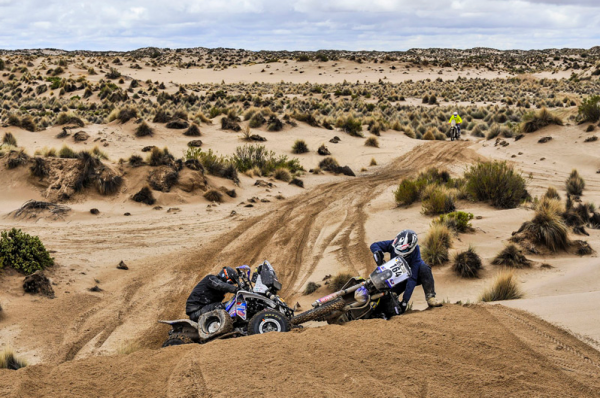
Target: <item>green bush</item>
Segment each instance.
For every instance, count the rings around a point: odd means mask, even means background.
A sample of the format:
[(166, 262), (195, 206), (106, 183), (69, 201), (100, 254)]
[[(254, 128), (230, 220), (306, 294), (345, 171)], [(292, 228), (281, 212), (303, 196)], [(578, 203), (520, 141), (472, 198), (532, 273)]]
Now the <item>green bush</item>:
[(397, 189), (394, 193), (395, 200), (398, 205), (409, 205), (420, 199), (421, 188), (416, 181), (409, 179), (404, 179), (399, 185)]
[(472, 213), (468, 213), (460, 211), (450, 213), (446, 214), (440, 216), (439, 222), (445, 225), (449, 228), (458, 232), (466, 232), (472, 229), (470, 221), (474, 217)]
[(594, 123), (600, 120), (600, 95), (595, 95), (584, 99), (578, 109), (579, 112), (578, 117), (580, 122), (589, 122)]
[(38, 237), (29, 235), (14, 227), (11, 231), (3, 231), (0, 236), (0, 268), (7, 267), (11, 267), (20, 272), (26, 274), (30, 274), (38, 270), (42, 270), (50, 266), (54, 265), (54, 261)]
[(235, 153), (231, 159), (236, 168), (241, 172), (245, 172), (257, 166), (261, 171), (261, 175), (268, 175), (279, 168), (285, 168), (293, 173), (304, 170), (297, 159), (293, 159), (289, 160), (285, 155), (276, 156), (275, 152), (267, 150), (265, 146), (261, 145), (246, 145), (242, 147), (237, 147)]
[(499, 208), (516, 208), (520, 203), (528, 198), (525, 179), (513, 169), (513, 167), (505, 162), (495, 161), (486, 161), (472, 165), (465, 175), (467, 192), (475, 199), (481, 201), (490, 201), (493, 206)]

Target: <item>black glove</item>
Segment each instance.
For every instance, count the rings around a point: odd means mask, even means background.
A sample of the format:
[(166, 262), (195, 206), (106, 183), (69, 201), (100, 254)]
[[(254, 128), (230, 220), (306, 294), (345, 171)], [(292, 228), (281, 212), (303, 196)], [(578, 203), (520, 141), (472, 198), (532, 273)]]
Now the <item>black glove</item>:
[(403, 302), (400, 302), (400, 314), (401, 314), (405, 313), (408, 307), (408, 303), (404, 302), (406, 301), (401, 301)]
[(379, 266), (385, 263), (383, 251), (377, 251), (372, 255), (374, 255), (374, 259), (377, 265)]

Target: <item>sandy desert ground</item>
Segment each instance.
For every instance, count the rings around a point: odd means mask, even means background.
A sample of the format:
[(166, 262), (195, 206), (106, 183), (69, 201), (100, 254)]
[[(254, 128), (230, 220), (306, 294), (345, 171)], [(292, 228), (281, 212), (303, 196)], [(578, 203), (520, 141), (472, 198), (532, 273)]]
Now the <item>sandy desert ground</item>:
[[(239, 182), (184, 168), (168, 192), (153, 191), (156, 203), (150, 206), (130, 200), (146, 183), (153, 166), (132, 167), (126, 160), (148, 146), (165, 147), (177, 158), (185, 156), (190, 139), (201, 139), (202, 150), (228, 156), (245, 143), (242, 130), (250, 123), (242, 118), (240, 133), (223, 129), (218, 116), (200, 125), (201, 137), (190, 137), (140, 114), (154, 130), (153, 136), (137, 137), (138, 117), (125, 122), (103, 119), (103, 102), (95, 93), (86, 103), (97, 103), (99, 111), (73, 130), (88, 133), (86, 141), (76, 142), (71, 135), (57, 139), (64, 126), (57, 123), (33, 132), (7, 122), (0, 128), (0, 136), (10, 132), (30, 156), (67, 145), (77, 151), (98, 147), (109, 158), (102, 161), (124, 179), (116, 194), (102, 195), (90, 187), (63, 200), (71, 211), (58, 217), (44, 211), (18, 218), (13, 214), (25, 201), (54, 199), (52, 189), (24, 166), (11, 169), (0, 159), (0, 231), (15, 227), (40, 238), (57, 262), (45, 272), (52, 282), (55, 299), (23, 293), (23, 275), (7, 268), (0, 275), (0, 349), (9, 346), (32, 365), (18, 371), (0, 370), (1, 396), (233, 396), (261, 393), (267, 396), (351, 396), (600, 396), (600, 261), (595, 252), (584, 257), (571, 252), (527, 254), (533, 266), (515, 271), (524, 298), (492, 304), (479, 303), (479, 296), (503, 267), (490, 264), (521, 225), (535, 215), (531, 202), (511, 209), (498, 209), (483, 202), (457, 200), (457, 210), (473, 213), (472, 232), (456, 235), (450, 255), (474, 247), (484, 263), (479, 279), (458, 278), (449, 263), (433, 268), (438, 298), (446, 303), (443, 308), (427, 310), (421, 287), (415, 289), (413, 311), (387, 322), (379, 320), (359, 321), (341, 326), (315, 323), (299, 331), (215, 342), (207, 345), (159, 348), (169, 329), (155, 321), (185, 317), (185, 299), (200, 277), (223, 266), (256, 265), (266, 258), (274, 265), (284, 286), (281, 296), (307, 310), (313, 300), (330, 292), (325, 285), (310, 295), (302, 294), (307, 284), (341, 272), (365, 275), (374, 267), (368, 244), (393, 237), (407, 227), (426, 237), (434, 217), (423, 214), (420, 203), (397, 207), (393, 193), (400, 181), (431, 167), (446, 169), (457, 178), (471, 165), (483, 160), (506, 160), (526, 177), (529, 195), (540, 198), (551, 185), (566, 199), (565, 182), (573, 168), (587, 181), (581, 202), (600, 203), (600, 141), (584, 141), (598, 130), (576, 122), (577, 104), (599, 84), (597, 75), (581, 69), (582, 85), (568, 82), (572, 69), (533, 68), (524, 80), (542, 88), (546, 101), (567, 96), (575, 103), (552, 111), (564, 119), (564, 126), (551, 125), (520, 137), (486, 139), (465, 132), (461, 141), (414, 139), (406, 132), (387, 127), (377, 136), (378, 147), (365, 146), (365, 138), (355, 137), (334, 126), (331, 130), (297, 120), (274, 132), (263, 126), (248, 130), (265, 138), (265, 148), (299, 160), (304, 188), (274, 178), (239, 172)], [(341, 59), (324, 63), (288, 61), (232, 65), (222, 70), (195, 67), (182, 68), (173, 63), (140, 69), (116, 66), (127, 80), (166, 82), (165, 92), (176, 95), (181, 86), (208, 98), (224, 82), (229, 93), (266, 89), (284, 80), (291, 105), (294, 97), (303, 97), (300, 84), (378, 83), (381, 78), (398, 91), (414, 82), (414, 95), (390, 104), (401, 112), (436, 112), (458, 106), (503, 113), (497, 109), (520, 109), (484, 92), (476, 101), (440, 94), (437, 106), (422, 104), (419, 84), (459, 85), (458, 76), (474, 85), (497, 78), (500, 87), (517, 74), (507, 68), (441, 67), (408, 67), (373, 64)], [(348, 165), (357, 176), (310, 173), (324, 157), (315, 151), (323, 143), (341, 165)], [(245, 383), (229, 384), (222, 374), (233, 366), (248, 367)], [(235, 191), (236, 197), (224, 196), (221, 204), (203, 198), (207, 188)], [(585, 239), (594, 250), (600, 248), (600, 229), (585, 228), (589, 236), (570, 235), (572, 239)], [(74, 65), (67, 67), (74, 81), (81, 73), (96, 85), (104, 75), (89, 75)], [(290, 149), (297, 139), (305, 140), (310, 152), (296, 155)], [(140, 348), (130, 355), (117, 354), (125, 343)], [(30, 69), (42, 68), (49, 58), (32, 58)], [(5, 114), (21, 99), (5, 96)], [(543, 91), (549, 81), (558, 86), (555, 96)], [(49, 91), (30, 101), (50, 101)], [(384, 120), (365, 112), (365, 137), (367, 120)], [(115, 268), (122, 260), (130, 267), (127, 271)], [(10, 76), (3, 76), (2, 87), (10, 87)], [(526, 96), (534, 104), (535, 92)]]

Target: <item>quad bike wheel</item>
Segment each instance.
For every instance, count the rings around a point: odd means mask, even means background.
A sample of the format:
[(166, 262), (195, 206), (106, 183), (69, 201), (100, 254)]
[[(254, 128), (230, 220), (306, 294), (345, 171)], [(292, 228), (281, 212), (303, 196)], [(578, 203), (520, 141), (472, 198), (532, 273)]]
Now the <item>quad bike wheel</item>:
[(267, 309), (255, 314), (250, 320), (248, 324), (248, 335), (261, 334), (272, 332), (288, 332), (291, 328), (289, 320), (281, 312), (274, 310), (269, 310)]
[(201, 315), (198, 321), (198, 333), (201, 340), (207, 340), (223, 334), (231, 332), (233, 329), (233, 321), (228, 312), (222, 309), (217, 309)]
[(187, 344), (191, 344), (194, 342), (189, 337), (182, 334), (174, 334), (169, 336), (167, 340), (163, 343), (162, 347), (176, 346), (179, 345)]

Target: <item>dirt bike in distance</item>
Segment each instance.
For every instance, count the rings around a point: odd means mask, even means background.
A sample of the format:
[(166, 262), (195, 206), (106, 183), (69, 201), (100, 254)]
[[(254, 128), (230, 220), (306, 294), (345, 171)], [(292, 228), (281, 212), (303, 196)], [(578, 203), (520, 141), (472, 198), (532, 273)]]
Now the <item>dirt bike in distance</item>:
[(451, 124), (450, 137), (451, 141), (459, 140), (460, 139), (460, 135), (456, 121), (452, 120)]
[(391, 288), (405, 281), (411, 277), (411, 270), (409, 265), (402, 257), (398, 256), (375, 269), (367, 279), (359, 277), (353, 277), (345, 284), (341, 290), (316, 300), (312, 305), (313, 309), (295, 316), (291, 321), (294, 326), (310, 321), (326, 321), (331, 324), (338, 324), (359, 319), (368, 319), (377, 308), (380, 298), (387, 294), (391, 294)]
[(268, 261), (264, 261), (257, 269), (255, 273), (250, 278), (250, 269), (247, 265), (236, 268), (238, 276), (238, 291), (224, 305), (225, 309), (217, 309), (206, 313), (200, 316), (197, 322), (187, 319), (182, 319), (170, 321), (164, 320), (157, 321), (171, 326), (167, 340), (163, 343), (163, 347), (193, 343), (203, 344), (217, 339), (221, 339), (273, 332), (288, 332), (291, 328), (290, 320), (294, 317), (294, 311), (276, 294), (283, 287), (278, 280), (274, 269)]

